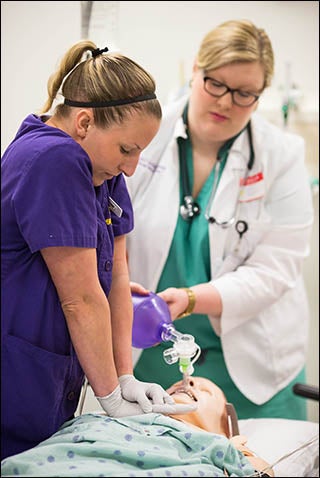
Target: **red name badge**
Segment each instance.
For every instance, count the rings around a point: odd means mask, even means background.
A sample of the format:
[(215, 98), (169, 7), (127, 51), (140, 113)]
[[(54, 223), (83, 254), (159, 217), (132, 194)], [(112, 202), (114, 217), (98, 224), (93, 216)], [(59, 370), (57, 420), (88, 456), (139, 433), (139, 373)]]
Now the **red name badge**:
[(241, 190), (239, 200), (241, 202), (247, 202), (259, 199), (264, 196), (265, 188), (264, 177), (262, 171), (255, 174), (246, 178), (240, 178), (240, 184)]

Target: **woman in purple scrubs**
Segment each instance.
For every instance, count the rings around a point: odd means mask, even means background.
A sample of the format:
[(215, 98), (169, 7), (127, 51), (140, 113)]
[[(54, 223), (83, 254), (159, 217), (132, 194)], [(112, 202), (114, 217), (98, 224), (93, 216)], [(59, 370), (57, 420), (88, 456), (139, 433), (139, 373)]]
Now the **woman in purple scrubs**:
[(22, 123), (14, 139), (3, 155), (1, 167), (2, 187), (1, 265), (2, 269), (2, 394), (1, 401), (2, 443), (2, 458), (31, 448), (54, 433), (76, 410), (83, 381), (86, 376), (100, 404), (108, 415), (118, 417), (157, 411), (165, 413), (179, 412), (172, 399), (159, 385), (137, 381), (133, 375), (131, 343), (132, 333), (132, 306), (125, 250), (125, 235), (133, 229), (133, 212), (123, 176), (131, 176), (135, 171), (140, 154), (157, 133), (161, 118), (161, 109), (155, 94), (155, 82), (144, 69), (123, 55), (106, 53), (108, 48), (100, 50), (91, 41), (80, 41), (67, 51), (57, 71), (48, 81), (48, 99), (40, 114), (49, 112), (61, 89), (62, 102), (56, 106), (52, 115), (28, 115)]

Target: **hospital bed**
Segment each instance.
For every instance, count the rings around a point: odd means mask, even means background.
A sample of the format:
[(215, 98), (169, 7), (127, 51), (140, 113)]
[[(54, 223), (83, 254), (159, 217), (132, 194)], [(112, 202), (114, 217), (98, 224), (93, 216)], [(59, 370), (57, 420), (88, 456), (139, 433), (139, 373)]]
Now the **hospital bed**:
[[(182, 445), (179, 437), (188, 435), (180, 428), (188, 425), (174, 421), (178, 427), (174, 442), (167, 443), (167, 450), (157, 450), (162, 461), (160, 470), (152, 468), (142, 473), (141, 464), (144, 460), (143, 451), (135, 450), (129, 439), (131, 430), (136, 430), (141, 424), (135, 422), (133, 416), (130, 420), (105, 418), (114, 426), (116, 422), (126, 430), (128, 447), (121, 448), (118, 443), (117, 431), (113, 432), (88, 428), (87, 422), (103, 415), (102, 409), (90, 412), (85, 405), (82, 414), (78, 414), (73, 430), (68, 426), (37, 447), (30, 450), (30, 455), (18, 454), (10, 458), (10, 468), (2, 462), (2, 476), (68, 476), (173, 476), (203, 476), (222, 476), (213, 472), (206, 461), (208, 457), (204, 456), (204, 461), (199, 463), (205, 468), (197, 469), (199, 456), (191, 446), (186, 461), (183, 461), (180, 448)], [(232, 435), (238, 434), (247, 436), (247, 447), (260, 457), (273, 466), (275, 477), (319, 477), (319, 424), (314, 422), (283, 419), (278, 418), (238, 420), (234, 408), (228, 403), (228, 415), (230, 416)], [(309, 390), (303, 385), (298, 391), (303, 397), (319, 400), (319, 389), (313, 387)], [(86, 403), (92, 399), (91, 404), (99, 408), (89, 385), (86, 391)], [(133, 449), (136, 456), (132, 459), (126, 459), (121, 465), (121, 454), (132, 453)], [(208, 437), (208, 432), (201, 431), (194, 442), (199, 443)], [(149, 425), (154, 424), (146, 415), (143, 431), (145, 432)], [(100, 444), (93, 432), (100, 432), (100, 437), (105, 436)], [(150, 446), (152, 438), (146, 435), (145, 442)], [(60, 465), (59, 472), (53, 471), (53, 465)], [(70, 445), (75, 444), (78, 452), (73, 452)], [(175, 449), (177, 456), (169, 456)], [(110, 426), (99, 421), (99, 426)], [(173, 420), (169, 417), (163, 417), (164, 420)], [(96, 473), (101, 465), (101, 474)], [(264, 476), (256, 474), (243, 476)], [(58, 448), (58, 456), (54, 454)]]
[[(238, 420), (236, 412), (232, 404), (227, 404), (228, 408), (228, 414), (230, 418), (230, 427), (233, 435), (239, 434), (246, 436), (248, 440), (247, 445), (250, 449), (269, 463), (273, 465), (273, 469), (276, 477), (319, 477), (319, 423), (311, 421), (292, 420), (277, 418), (267, 418)], [(319, 402), (319, 387), (297, 383), (293, 388), (294, 393), (306, 399), (314, 400)], [(89, 385), (82, 397), (87, 395), (86, 404), (82, 404), (82, 408), (87, 412), (94, 409), (95, 399), (91, 388)], [(80, 413), (80, 406), (77, 412)]]
[[(240, 433), (248, 437), (248, 447), (253, 449), (258, 455), (263, 457), (268, 462), (273, 465), (275, 476), (282, 477), (319, 477), (319, 423), (308, 421), (302, 421), (274, 418), (268, 418), (266, 419), (259, 419), (239, 420), (238, 424)], [(315, 400), (319, 402), (319, 387), (298, 383), (293, 386), (293, 393), (307, 399)]]
[(314, 422), (293, 420), (276, 418), (268, 418), (264, 419), (259, 419), (239, 420), (239, 426), (240, 434), (245, 435), (248, 439), (247, 446), (273, 466), (274, 473), (276, 477), (319, 477), (319, 424)]

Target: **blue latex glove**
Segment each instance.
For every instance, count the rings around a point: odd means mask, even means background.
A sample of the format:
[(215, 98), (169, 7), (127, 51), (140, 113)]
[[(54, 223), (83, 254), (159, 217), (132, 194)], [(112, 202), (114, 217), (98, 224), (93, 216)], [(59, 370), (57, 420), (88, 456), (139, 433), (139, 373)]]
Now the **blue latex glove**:
[(139, 381), (132, 374), (127, 374), (119, 377), (121, 392), (124, 399), (130, 402), (137, 402), (144, 412), (145, 413), (151, 413), (149, 412), (168, 414), (184, 414), (194, 410), (198, 407), (194, 404), (176, 404), (173, 398), (158, 384)]

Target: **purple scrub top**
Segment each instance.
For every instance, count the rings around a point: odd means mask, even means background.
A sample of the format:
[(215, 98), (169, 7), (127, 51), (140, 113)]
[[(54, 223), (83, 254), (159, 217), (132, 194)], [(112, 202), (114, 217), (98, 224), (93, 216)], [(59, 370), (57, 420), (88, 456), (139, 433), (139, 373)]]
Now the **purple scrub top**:
[[(16, 136), (3, 155), (1, 162), (2, 187), (1, 248), (2, 290), (1, 294), (2, 368), (1, 424), (2, 428), (2, 458), (32, 447), (52, 434), (67, 420), (71, 418), (76, 410), (84, 376), (71, 342), (66, 323), (56, 290), (39, 250), (51, 246), (62, 246), (96, 248), (99, 279), (107, 296), (110, 290), (112, 273), (114, 237), (130, 232), (133, 227), (133, 217), (132, 206), (122, 174), (107, 181), (100, 187), (93, 187), (91, 161), (82, 147), (63, 131), (47, 126), (37, 115), (29, 115), (23, 122)], [(109, 208), (109, 196), (123, 209), (122, 217), (117, 217)]]

